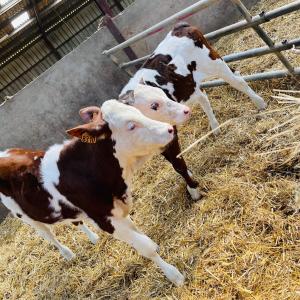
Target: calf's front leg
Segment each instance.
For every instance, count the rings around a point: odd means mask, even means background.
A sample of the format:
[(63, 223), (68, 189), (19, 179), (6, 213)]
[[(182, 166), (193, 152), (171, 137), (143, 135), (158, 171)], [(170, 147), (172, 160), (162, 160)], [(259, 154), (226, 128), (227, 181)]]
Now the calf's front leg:
[(187, 189), (193, 200), (197, 200), (200, 198), (200, 194), (197, 187), (198, 187), (198, 182), (193, 179), (191, 171), (189, 171), (185, 162), (183, 158), (181, 157), (177, 158), (177, 156), (181, 151), (178, 138), (176, 125), (175, 127), (174, 125), (174, 138), (173, 140), (162, 153), (162, 154), (172, 165), (175, 171), (181, 175), (184, 179), (187, 185)]
[(111, 223), (114, 228), (113, 236), (118, 239), (127, 243), (137, 250), (139, 254), (147, 258), (152, 260), (162, 271), (169, 280), (177, 286), (183, 285), (184, 281), (184, 276), (179, 272), (177, 268), (167, 263), (158, 255), (157, 251), (158, 247), (149, 237), (142, 233), (138, 231), (129, 216), (125, 217), (110, 217)]
[(57, 240), (55, 236), (52, 232), (50, 226), (40, 222), (34, 221), (33, 220), (30, 224), (37, 232), (38, 234), (52, 244), (55, 245), (60, 252), (63, 257), (67, 260), (71, 260), (71, 259), (75, 258), (75, 254), (67, 247), (63, 245)]

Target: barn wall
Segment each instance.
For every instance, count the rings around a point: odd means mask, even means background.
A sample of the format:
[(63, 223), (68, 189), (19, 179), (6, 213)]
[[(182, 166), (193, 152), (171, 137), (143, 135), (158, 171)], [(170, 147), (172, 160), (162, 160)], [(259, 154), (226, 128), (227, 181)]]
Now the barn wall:
[[(78, 47), (62, 59), (19, 92), (8, 102), (0, 108), (0, 133), (1, 139), (0, 148), (20, 146), (25, 147), (45, 147), (52, 143), (61, 141), (65, 138), (64, 129), (76, 124), (79, 120), (77, 116), (78, 109), (85, 105), (100, 103), (105, 100), (116, 96), (128, 79), (128, 75), (116, 67), (107, 57), (103, 56), (100, 52), (116, 44), (107, 28), (103, 28), (95, 33)], [(115, 18), (116, 23), (126, 37), (130, 36), (148, 27), (195, 2), (188, 0), (151, 0), (139, 0), (126, 9), (124, 13)], [(231, 5), (229, 0), (224, 0), (188, 19), (188, 21), (199, 26), (203, 31), (207, 32), (231, 23), (237, 19), (239, 15), (236, 9)], [(153, 49), (166, 33), (168, 29), (134, 45), (135, 50), (139, 56), (147, 54)], [(251, 6), (256, 0), (243, 1)], [(125, 60), (124, 54), (120, 56)]]
[[(106, 57), (100, 53), (116, 44), (107, 28), (102, 28), (71, 52), (19, 92), (10, 100), (0, 108), (0, 150), (11, 147), (44, 148), (53, 143), (61, 142), (66, 136), (64, 130), (79, 123), (78, 113), (79, 107), (95, 104), (101, 104), (104, 100), (116, 97), (121, 89), (128, 79), (128, 75), (120, 70)], [(115, 18), (116, 23), (126, 37), (145, 29), (159, 21), (197, 1), (187, 0), (138, 0)], [(205, 33), (233, 22), (239, 18), (238, 12), (234, 9), (229, 0), (224, 0), (188, 19), (191, 23), (199, 26)], [(139, 56), (147, 54), (153, 49), (166, 33), (167, 29), (158, 34), (135, 44), (134, 49)], [(244, 3), (251, 7), (258, 0), (245, 0)], [(121, 54), (123, 61), (125, 57)]]

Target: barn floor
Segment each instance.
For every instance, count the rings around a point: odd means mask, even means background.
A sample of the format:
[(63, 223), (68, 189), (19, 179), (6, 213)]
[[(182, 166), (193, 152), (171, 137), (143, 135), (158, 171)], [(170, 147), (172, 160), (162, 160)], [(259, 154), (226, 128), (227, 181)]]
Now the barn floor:
[[(300, 88), (293, 79), (285, 79), (252, 83), (252, 87), (266, 99), (269, 104), (268, 111), (282, 109), (259, 117), (250, 116), (257, 114), (249, 98), (227, 86), (207, 91), (218, 119), (221, 123), (233, 117), (248, 116), (223, 129), (219, 138), (210, 137), (184, 155), (188, 163), (200, 183), (204, 196), (200, 202), (191, 203), (187, 197), (183, 181), (161, 157), (156, 157), (136, 176), (134, 193), (135, 205), (132, 217), (142, 230), (160, 245), (160, 252), (163, 258), (177, 266), (186, 276), (186, 284), (180, 288), (173, 287), (153, 264), (140, 256), (128, 246), (113, 239), (105, 233), (100, 233), (101, 239), (96, 246), (89, 243), (85, 235), (68, 226), (57, 226), (56, 233), (60, 241), (73, 249), (77, 256), (73, 262), (66, 262), (53, 247), (41, 239), (28, 227), (15, 219), (7, 218), (0, 226), (0, 299), (189, 299), (300, 299), (300, 214), (294, 210), (294, 191), (299, 175), (293, 173), (293, 165), (278, 164), (285, 160), (286, 152), (280, 152), (270, 155), (259, 155), (278, 147), (276, 143), (282, 143), (282, 148), (300, 139), (296, 133), (281, 139), (267, 140), (273, 133), (268, 130), (289, 119), (296, 107), (286, 107), (271, 98), (273, 88), (290, 89)], [(300, 17), (299, 11), (277, 19), (263, 26), (277, 42), (299, 36)], [(219, 40), (215, 45), (222, 55), (262, 45), (251, 29)], [(207, 119), (202, 111), (195, 105), (191, 121), (180, 132), (183, 149), (208, 131)], [(271, 55), (231, 64), (245, 74), (274, 69), (283, 69), (276, 58)], [(253, 9), (253, 14), (292, 2), (284, 0), (264, 0)], [(294, 65), (300, 66), (300, 56), (288, 52), (288, 57), (293, 60)]]

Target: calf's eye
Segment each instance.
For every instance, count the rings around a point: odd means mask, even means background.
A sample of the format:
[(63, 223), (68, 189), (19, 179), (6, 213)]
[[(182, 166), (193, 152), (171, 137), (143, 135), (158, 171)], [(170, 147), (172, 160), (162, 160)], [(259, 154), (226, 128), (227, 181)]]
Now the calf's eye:
[(133, 130), (137, 127), (136, 126), (133, 122), (129, 122), (128, 125), (128, 130), (132, 131)]
[(151, 109), (157, 111), (159, 107), (159, 103), (155, 102), (151, 104)]

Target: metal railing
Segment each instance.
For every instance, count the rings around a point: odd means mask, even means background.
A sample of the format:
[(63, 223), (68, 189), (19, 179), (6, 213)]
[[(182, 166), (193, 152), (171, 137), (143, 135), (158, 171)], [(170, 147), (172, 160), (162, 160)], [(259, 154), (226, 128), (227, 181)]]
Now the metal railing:
[[(300, 9), (300, 1), (295, 1), (287, 5), (280, 7), (268, 12), (263, 12), (256, 16), (252, 17), (247, 9), (243, 4), (241, 0), (231, 0), (241, 13), (245, 20), (240, 21), (231, 25), (222, 28), (206, 34), (205, 37), (209, 40), (213, 40), (248, 28), (252, 28), (264, 42), (268, 46), (250, 49), (246, 51), (238, 53), (234, 53), (224, 56), (223, 59), (227, 62), (237, 61), (245, 59), (274, 53), (287, 70), (279, 70), (243, 76), (245, 80), (250, 81), (277, 78), (283, 77), (289, 75), (300, 75), (300, 67), (294, 68), (285, 56), (280, 52), (291, 49), (293, 45), (300, 46), (300, 38), (289, 41), (284, 41), (281, 43), (275, 44), (265, 31), (259, 25), (286, 14), (291, 13)], [(145, 38), (162, 30), (169, 25), (184, 19), (206, 8), (219, 0), (201, 0), (179, 12), (154, 25), (138, 34), (117, 45), (110, 49), (104, 51), (103, 54), (108, 55), (120, 68), (124, 70), (130, 67), (141, 63), (149, 58), (151, 54), (145, 56), (128, 62), (120, 63), (113, 54), (135, 43), (140, 40)], [(204, 88), (217, 86), (227, 84), (222, 80), (213, 80), (215, 81), (203, 82), (200, 86)]]

